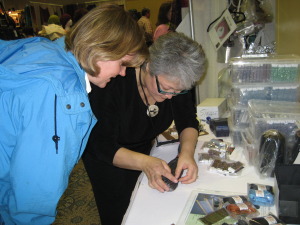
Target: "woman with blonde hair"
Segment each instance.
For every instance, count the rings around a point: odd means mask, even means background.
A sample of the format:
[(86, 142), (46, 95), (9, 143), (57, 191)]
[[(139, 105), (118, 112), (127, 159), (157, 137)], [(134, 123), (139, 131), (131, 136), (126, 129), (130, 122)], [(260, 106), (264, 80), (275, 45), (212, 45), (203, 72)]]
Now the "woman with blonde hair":
[(45, 38), (37, 37), (11, 41), (0, 41), (0, 132), (0, 222), (7, 224), (37, 225), (46, 224), (52, 224), (55, 219), (57, 203), (68, 185), (69, 174), (82, 155), (91, 131), (97, 121), (89, 104), (88, 93), (90, 89), (90, 83), (103, 89), (110, 80), (118, 75), (125, 76), (126, 66), (138, 66), (144, 61), (148, 54), (143, 35), (137, 24), (125, 10), (116, 5), (108, 5), (95, 8), (77, 22), (67, 35), (53, 42)]

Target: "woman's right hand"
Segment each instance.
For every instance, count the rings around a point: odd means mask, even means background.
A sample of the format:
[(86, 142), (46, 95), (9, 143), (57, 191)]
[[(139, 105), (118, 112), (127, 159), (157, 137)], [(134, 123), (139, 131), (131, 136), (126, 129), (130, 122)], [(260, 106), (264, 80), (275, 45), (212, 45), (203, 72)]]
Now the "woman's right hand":
[(146, 156), (144, 160), (142, 168), (142, 170), (146, 175), (148, 179), (148, 183), (150, 187), (156, 189), (161, 192), (169, 191), (169, 187), (166, 185), (162, 179), (162, 175), (163, 176), (176, 183), (179, 181), (172, 175), (171, 170), (168, 165), (165, 161), (155, 157), (150, 156)]

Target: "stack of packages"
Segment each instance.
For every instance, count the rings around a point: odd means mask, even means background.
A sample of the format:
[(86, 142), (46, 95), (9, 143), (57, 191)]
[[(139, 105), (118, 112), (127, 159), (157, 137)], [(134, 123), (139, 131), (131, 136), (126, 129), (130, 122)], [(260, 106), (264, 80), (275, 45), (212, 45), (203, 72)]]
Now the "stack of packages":
[(265, 177), (269, 177), (274, 175), (274, 164), (279, 163), (291, 164), (295, 158), (295, 145), (297, 141), (297, 133), (300, 127), (300, 67), (300, 57), (293, 55), (275, 55), (267, 57), (231, 58), (228, 69), (230, 74), (231, 87), (231, 91), (227, 98), (230, 114), (229, 123), (230, 135), (235, 146), (245, 148), (245, 154), (250, 165), (258, 166), (259, 173)]

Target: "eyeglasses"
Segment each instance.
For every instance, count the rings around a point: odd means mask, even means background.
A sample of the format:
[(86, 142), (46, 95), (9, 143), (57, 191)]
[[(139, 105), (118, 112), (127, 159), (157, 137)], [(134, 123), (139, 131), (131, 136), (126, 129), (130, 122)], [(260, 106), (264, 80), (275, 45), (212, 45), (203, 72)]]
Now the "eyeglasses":
[(157, 89), (160, 94), (169, 95), (173, 95), (175, 96), (181, 94), (185, 94), (189, 91), (187, 90), (183, 90), (179, 92), (169, 92), (163, 91), (160, 87), (159, 82), (157, 76), (155, 76), (157, 87)]

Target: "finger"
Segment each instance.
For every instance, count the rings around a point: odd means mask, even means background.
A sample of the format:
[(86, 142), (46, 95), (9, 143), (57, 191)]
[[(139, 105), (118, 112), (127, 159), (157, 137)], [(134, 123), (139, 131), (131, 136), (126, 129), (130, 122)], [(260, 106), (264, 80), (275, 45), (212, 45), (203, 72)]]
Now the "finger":
[(155, 189), (154, 185), (153, 185), (150, 181), (149, 179), (148, 184), (152, 189)]
[(165, 170), (167, 170), (170, 174), (171, 172), (171, 170), (168, 164), (164, 161), (162, 161), (162, 164)]
[(161, 179), (157, 181), (157, 184), (165, 191), (169, 191), (170, 189), (168, 185)]
[(181, 174), (182, 171), (183, 173), (183, 169), (179, 167), (177, 167), (175, 171), (175, 176), (177, 180), (180, 176)]
[(163, 192), (168, 191), (169, 191), (169, 187), (165, 184), (161, 178), (156, 180), (154, 180), (156, 181), (152, 183), (153, 188), (154, 188), (163, 193)]
[[(180, 178), (179, 181), (182, 183), (186, 184), (194, 182), (197, 178), (198, 172), (197, 170), (193, 170), (192, 169), (190, 170), (189, 169), (185, 176)], [(192, 172), (191, 171), (192, 170)]]
[(173, 182), (177, 183), (178, 181), (178, 179), (171, 173), (166, 171), (166, 172), (161, 175), (167, 178)]

